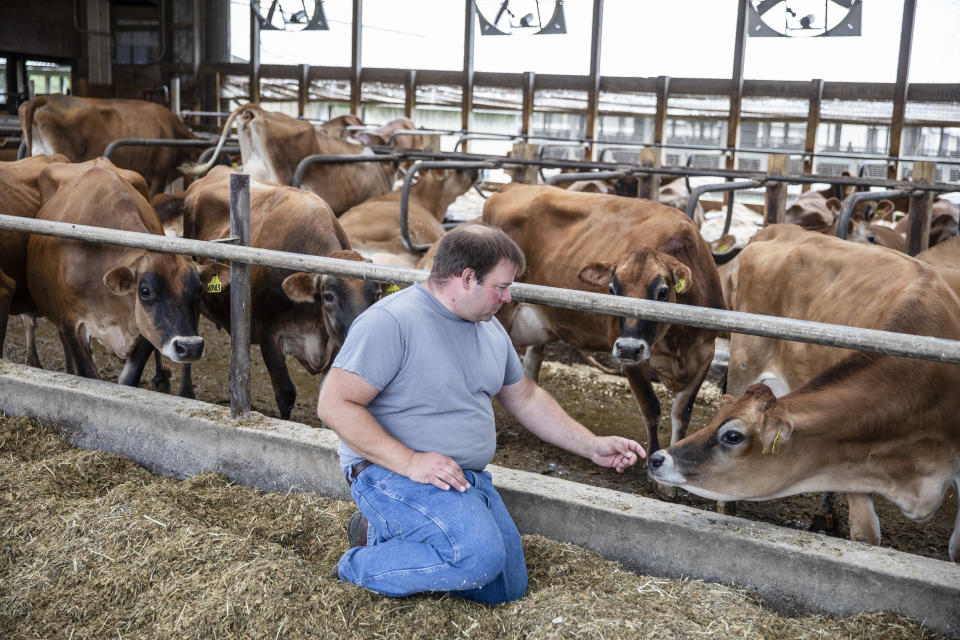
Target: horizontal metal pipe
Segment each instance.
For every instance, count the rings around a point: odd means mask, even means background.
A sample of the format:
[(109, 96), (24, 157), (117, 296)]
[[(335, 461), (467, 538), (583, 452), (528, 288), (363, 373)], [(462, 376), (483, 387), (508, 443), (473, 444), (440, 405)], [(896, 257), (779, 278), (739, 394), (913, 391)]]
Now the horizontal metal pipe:
[[(696, 327), (791, 340), (893, 355), (960, 364), (960, 341), (722, 310), (519, 283), (510, 286), (510, 294), (515, 300), (577, 310), (681, 324)], [(80, 225), (0, 215), (0, 229), (85, 240), (89, 242), (128, 246), (169, 253), (175, 253), (317, 273), (327, 273), (370, 280), (408, 284), (425, 280), (429, 274), (422, 270), (398, 268), (345, 260), (244, 247)]]
[[(764, 182), (756, 180), (750, 180), (746, 181), (721, 183), (704, 185), (692, 189), (688, 197), (685, 212), (693, 220), (696, 208), (700, 196), (704, 193), (711, 192), (732, 191), (762, 187)], [(732, 207), (728, 211), (728, 219), (732, 212)]]
[(623, 170), (625, 171), (588, 172), (566, 173), (562, 173), (552, 176), (547, 179), (546, 184), (553, 185), (561, 183), (582, 181), (589, 180), (598, 180), (619, 179), (634, 172)]
[(117, 139), (108, 144), (103, 153), (103, 157), (109, 158), (115, 149), (122, 146), (173, 147), (210, 147), (210, 140), (172, 139), (146, 139), (128, 138), (126, 139)]
[[(758, 172), (721, 169), (694, 169), (683, 167), (640, 167), (624, 163), (594, 162), (563, 160), (511, 158), (504, 156), (447, 152), (434, 152), (419, 150), (404, 150), (399, 154), (406, 159), (424, 158), (462, 160), (483, 160), (497, 163), (501, 166), (536, 166), (552, 168), (563, 168), (583, 170), (629, 170), (635, 173), (698, 177), (711, 177), (760, 180), (793, 184), (829, 184), (850, 185), (862, 187), (900, 188), (935, 192), (960, 192), (960, 185), (955, 184), (935, 183), (930, 184), (882, 179), (809, 175), (768, 175)], [(376, 151), (389, 151), (391, 147), (373, 146)]]
[[(203, 151), (197, 161), (199, 164), (203, 164), (210, 160), (211, 156), (216, 152), (216, 147), (209, 147)], [(240, 153), (241, 151), (239, 146), (233, 146), (225, 145), (220, 152), (221, 154), (230, 153)]]
[(308, 166), (312, 164), (348, 164), (366, 162), (398, 162), (406, 158), (403, 154), (378, 154), (318, 154), (307, 156), (300, 160), (295, 170), (292, 186), (299, 188), (301, 187), (303, 176)]
[(901, 197), (910, 195), (911, 190), (889, 190), (891, 191), (869, 192), (859, 192), (852, 194), (844, 199), (838, 219), (837, 224), (837, 238), (846, 239), (850, 219), (854, 208), (859, 202)]

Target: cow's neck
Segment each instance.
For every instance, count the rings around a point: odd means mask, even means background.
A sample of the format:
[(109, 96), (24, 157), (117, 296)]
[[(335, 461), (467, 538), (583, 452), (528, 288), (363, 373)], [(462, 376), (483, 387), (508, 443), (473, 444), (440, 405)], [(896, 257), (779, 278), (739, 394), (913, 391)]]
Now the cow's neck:
[(803, 473), (808, 479), (804, 491), (842, 491), (852, 493), (879, 493), (894, 502), (910, 517), (922, 517), (938, 505), (947, 476), (915, 473), (919, 469), (929, 469), (944, 456), (957, 456), (944, 449), (952, 446), (929, 436), (942, 430), (944, 422), (952, 419), (928, 392), (915, 397), (910, 391), (932, 383), (937, 372), (931, 372), (931, 364), (922, 361), (861, 353), (851, 356), (812, 380), (805, 386), (779, 399), (776, 405), (776, 415), (791, 424), (792, 432), (778, 455), (789, 455), (794, 451), (806, 461)]
[(458, 196), (451, 197), (444, 190), (444, 181), (440, 180), (422, 180), (411, 186), (411, 199), (416, 199), (417, 202), (431, 213), (438, 221), (442, 221), (448, 208)]

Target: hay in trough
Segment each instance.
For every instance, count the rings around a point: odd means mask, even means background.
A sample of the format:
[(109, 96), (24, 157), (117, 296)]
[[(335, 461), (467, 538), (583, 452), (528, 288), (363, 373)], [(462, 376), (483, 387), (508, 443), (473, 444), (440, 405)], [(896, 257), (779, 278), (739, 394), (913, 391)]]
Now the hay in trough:
[(391, 600), (334, 579), (329, 570), (347, 547), (345, 527), (353, 505), (311, 494), (279, 495), (237, 486), (218, 474), (202, 474), (186, 480), (157, 477), (118, 455), (72, 449), (59, 435), (28, 418), (0, 418), (0, 637), (7, 638), (376, 638), (659, 638), (703, 636), (721, 638), (934, 638), (917, 623), (887, 612), (833, 618), (821, 615), (784, 616), (772, 611), (750, 590), (701, 582), (635, 575), (583, 548), (535, 536), (523, 537), (530, 571), (530, 592), (520, 601), (492, 608), (437, 594)]

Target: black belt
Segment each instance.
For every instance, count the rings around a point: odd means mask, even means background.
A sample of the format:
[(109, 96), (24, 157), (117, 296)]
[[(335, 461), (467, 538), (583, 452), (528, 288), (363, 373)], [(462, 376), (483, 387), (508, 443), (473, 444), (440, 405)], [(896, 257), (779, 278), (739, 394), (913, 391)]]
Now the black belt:
[(345, 474), (348, 485), (352, 484), (352, 481), (364, 470), (374, 463), (368, 460), (361, 460), (350, 467), (347, 473)]

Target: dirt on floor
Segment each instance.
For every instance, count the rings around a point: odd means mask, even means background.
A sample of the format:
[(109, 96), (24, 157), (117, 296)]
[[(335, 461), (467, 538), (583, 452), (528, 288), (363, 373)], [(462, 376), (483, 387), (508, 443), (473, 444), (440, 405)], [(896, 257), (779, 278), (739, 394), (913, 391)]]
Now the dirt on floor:
[[(645, 442), (645, 429), (624, 377), (604, 373), (586, 364), (575, 350), (558, 345), (550, 345), (539, 383), (554, 395), (571, 415), (599, 434), (620, 434)], [(680, 490), (674, 495), (666, 495), (649, 479), (643, 462), (621, 475), (538, 440), (495, 403), (498, 432), (498, 451), (493, 463), (714, 511), (716, 504)], [(881, 526), (883, 546), (947, 561), (947, 545), (958, 509), (956, 491), (949, 489), (942, 506), (930, 520), (920, 523), (909, 521), (895, 506), (878, 496), (874, 499)], [(202, 319), (200, 332), (208, 341), (203, 359), (192, 368), (197, 399), (229, 406), (229, 335)], [(830, 526), (822, 517), (821, 494), (805, 494), (777, 500), (735, 503), (736, 515), (791, 528), (821, 530)], [(295, 360), (287, 360), (299, 395), (290, 419), (322, 429), (315, 412), (320, 377), (309, 375)], [(267, 415), (278, 416), (270, 382), (257, 346), (252, 347), (251, 393), (253, 409)], [(63, 370), (63, 350), (50, 323), (42, 322), (38, 334), (38, 348), (44, 368)], [(715, 412), (719, 394), (718, 386), (708, 381), (697, 398), (689, 433), (706, 425)], [(25, 364), (23, 333), (15, 319), (8, 328), (4, 358)], [(122, 367), (120, 361), (95, 345), (95, 355), (102, 378), (115, 381)], [(838, 517), (829, 535), (847, 536), (846, 501), (840, 494), (835, 499)], [(670, 442), (669, 417), (661, 419), (660, 442)], [(668, 408), (672, 396), (663, 386), (656, 385), (663, 407)], [(149, 388), (153, 370), (152, 362), (147, 366), (141, 386)], [(173, 372), (174, 393), (179, 382), (179, 365), (165, 363)]]
[(333, 578), (331, 568), (348, 546), (345, 529), (353, 504), (310, 494), (272, 494), (234, 485), (221, 475), (206, 473), (182, 481), (155, 476), (119, 455), (73, 449), (55, 432), (29, 418), (0, 418), (0, 638), (124, 639), (213, 638), (271, 639), (334, 638), (434, 639), (439, 638), (684, 638), (699, 637), (766, 639), (868, 638), (882, 640), (936, 638), (918, 623), (884, 611), (845, 617), (780, 614), (769, 609), (753, 591), (690, 580), (672, 580), (635, 574), (583, 548), (531, 535), (522, 539), (530, 575), (529, 591), (520, 601), (490, 607), (439, 594), (390, 599)]

